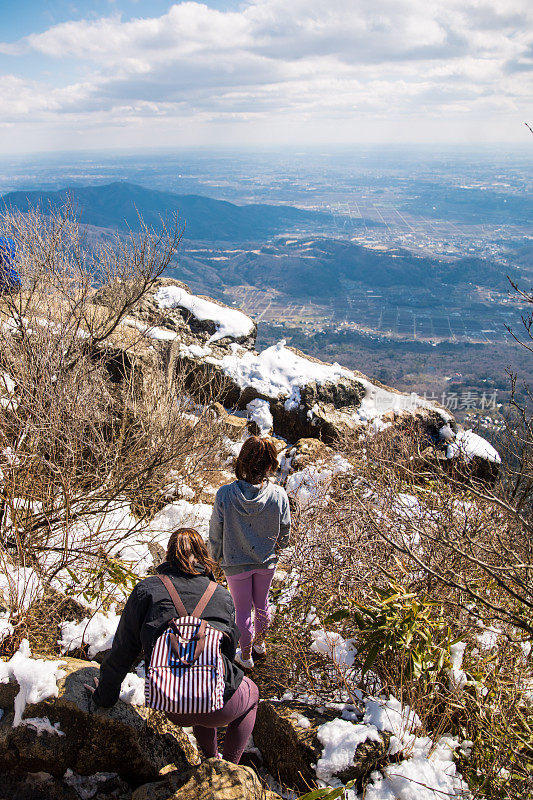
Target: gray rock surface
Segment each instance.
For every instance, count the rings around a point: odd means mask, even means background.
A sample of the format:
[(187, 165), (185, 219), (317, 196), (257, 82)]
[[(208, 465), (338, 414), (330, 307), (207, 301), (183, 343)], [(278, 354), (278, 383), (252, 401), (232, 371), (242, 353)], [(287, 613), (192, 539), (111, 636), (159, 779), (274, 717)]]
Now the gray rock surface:
[(83, 684), (91, 684), (99, 669), (87, 662), (67, 657), (66, 676), (58, 681), (59, 696), (26, 707), (24, 718), (48, 717), (52, 724), (59, 722), (63, 736), (43, 732), (40, 737), (32, 726), (12, 727), (13, 714), (8, 711), (12, 707), (13, 687), (8, 685), (0, 685), (0, 706), (8, 710), (0, 722), (0, 771), (16, 773), (46, 771), (59, 778), (69, 768), (80, 774), (88, 775), (98, 772), (115, 772), (125, 779), (137, 784), (157, 777), (161, 768), (172, 762), (182, 772), (198, 761), (198, 756), (185, 733), (178, 727), (169, 722), (164, 715), (151, 709), (129, 705), (119, 701), (111, 710), (96, 709)]
[(74, 789), (66, 785), (60, 780), (45, 772), (27, 774), (22, 776), (9, 773), (0, 774), (0, 800), (80, 800), (79, 796)]

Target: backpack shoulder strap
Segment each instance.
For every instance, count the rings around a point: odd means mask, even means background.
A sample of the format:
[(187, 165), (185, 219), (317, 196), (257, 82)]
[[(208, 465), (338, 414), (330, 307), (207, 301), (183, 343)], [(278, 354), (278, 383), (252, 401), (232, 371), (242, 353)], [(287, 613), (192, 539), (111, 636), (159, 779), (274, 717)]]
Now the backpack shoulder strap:
[(218, 585), (218, 584), (212, 581), (211, 580), (208, 586), (197, 605), (193, 611), (191, 615), (195, 617), (200, 618), (206, 607), (209, 601), (213, 595)]
[(174, 605), (179, 617), (187, 616), (187, 612), (180, 597), (171, 580), (167, 575), (163, 575), (159, 574), (158, 576), (164, 585), (168, 592)]

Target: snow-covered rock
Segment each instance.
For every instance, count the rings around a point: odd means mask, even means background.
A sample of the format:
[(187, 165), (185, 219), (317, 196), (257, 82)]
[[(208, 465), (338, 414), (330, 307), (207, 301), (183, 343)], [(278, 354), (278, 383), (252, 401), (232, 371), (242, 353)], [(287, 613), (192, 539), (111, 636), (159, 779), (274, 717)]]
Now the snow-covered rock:
[(107, 613), (97, 612), (90, 617), (86, 617), (81, 622), (69, 621), (63, 621), (60, 625), (61, 637), (58, 642), (61, 648), (61, 652), (65, 653), (80, 649), (84, 646), (88, 647), (88, 655), (91, 660), (98, 654), (111, 648), (113, 640), (120, 618), (120, 614), (116, 614), (114, 607)]
[(455, 458), (461, 455), (467, 462), (477, 457), (496, 463), (501, 463), (501, 458), (496, 450), (488, 441), (471, 430), (459, 430), (452, 442), (447, 445), (447, 458)]
[(9, 564), (4, 558), (0, 575), (0, 601), (7, 607), (14, 610), (21, 609), (27, 609), (31, 604), (35, 600), (42, 596), (44, 590), (40, 579), (36, 572), (30, 567), (23, 567)]
[(248, 403), (246, 408), (250, 422), (255, 424), (256, 429), (260, 436), (267, 436), (272, 431), (273, 425), (273, 418), (270, 409), (270, 405), (268, 401), (257, 398)]
[[(285, 786), (305, 791), (318, 780), (314, 764), (323, 775), (337, 773), (345, 781), (367, 776), (385, 762), (390, 734), (378, 735), (377, 730), (368, 726), (360, 726), (360, 730), (350, 722), (338, 719), (338, 711), (321, 708), (293, 700), (279, 701), (264, 701), (259, 704), (254, 733), (254, 742), (261, 752), (268, 771)], [(309, 724), (300, 725), (299, 721), (303, 716)]]
[(159, 309), (177, 310), (181, 313), (188, 312), (198, 321), (212, 323), (216, 329), (209, 339), (207, 344), (226, 338), (234, 340), (245, 340), (251, 335), (255, 328), (255, 324), (249, 317), (239, 310), (231, 308), (204, 297), (194, 295), (183, 287), (168, 285), (159, 287), (154, 295), (154, 299)]
[(445, 435), (442, 435), (443, 428), (439, 432), (440, 438), (445, 444), (445, 452), (449, 469), (454, 470), (459, 474), (478, 479), (490, 484), (494, 483), (498, 475), (501, 462), (501, 457), (494, 447), (485, 439), (471, 430), (460, 429), (450, 434), (445, 426)]
[(381, 428), (407, 417), (417, 419), (422, 429), (430, 431), (432, 436), (452, 418), (444, 409), (413, 394), (409, 395), (371, 381), (360, 372), (347, 369), (338, 364), (328, 364), (304, 354), (282, 341), (258, 353), (238, 343), (232, 343), (225, 354), (213, 352), (199, 358), (181, 356), (181, 360), (186, 369), (205, 370), (206, 375), (216, 376), (216, 386), (222, 388), (224, 404), (245, 409), (250, 402), (259, 399), (269, 403), (276, 433), (291, 442), (303, 437), (319, 438), (332, 443), (343, 432), (370, 427), (371, 433), (375, 431), (375, 421), (382, 422)]
[(26, 691), (27, 704), (22, 713), (22, 724), (13, 727), (14, 715), (13, 684), (0, 684), (0, 705), (6, 712), (0, 722), (0, 772), (47, 772), (60, 778), (68, 770), (87, 775), (102, 772), (116, 773), (135, 783), (157, 779), (161, 767), (173, 762), (182, 773), (198, 761), (198, 755), (184, 732), (169, 722), (163, 714), (132, 703), (135, 693), (138, 700), (140, 679), (132, 674), (123, 689), (127, 702), (119, 701), (111, 710), (96, 709), (84, 684), (91, 684), (98, 675), (98, 668), (86, 661), (68, 658), (60, 665), (65, 674), (58, 675), (57, 662), (39, 659), (23, 654), (26, 663), (23, 676), (13, 668), (22, 680), (21, 688), (30, 686), (32, 672), (44, 673), (49, 663), (48, 680), (37, 681), (34, 692)]
[[(471, 470), (481, 463), (491, 479), (499, 461), (497, 452), (475, 434), (466, 431), (454, 439), (444, 437), (445, 431), (454, 434), (455, 423), (450, 413), (437, 403), (432, 403), (413, 393), (407, 394), (370, 379), (361, 372), (348, 369), (337, 363), (328, 364), (288, 346), (283, 340), (259, 353), (254, 348), (257, 325), (242, 312), (211, 299), (194, 295), (186, 284), (166, 277), (159, 280), (111, 338), (110, 359), (119, 362), (120, 348), (127, 349), (127, 363), (139, 362), (140, 368), (136, 373), (140, 392), (151, 392), (151, 373), (157, 365), (162, 366), (171, 374), (185, 372), (191, 391), (204, 392), (210, 383), (226, 407), (247, 412), (259, 432), (266, 433), (272, 417), (274, 433), (292, 443), (303, 437), (319, 439), (331, 443), (347, 432), (364, 431), (371, 435), (406, 425), (417, 433), (424, 447), (439, 440), (449, 451), (449, 459), (460, 453), (471, 462)], [(104, 304), (113, 302), (113, 292), (103, 286), (95, 295), (94, 302)], [(132, 334), (143, 341), (132, 347)]]
[[(168, 277), (162, 277), (157, 280), (120, 327), (136, 329), (153, 344), (154, 340), (163, 347), (173, 346), (176, 350), (193, 357), (224, 352), (230, 342), (237, 342), (248, 347), (253, 347), (257, 328), (252, 319), (242, 312), (211, 298), (195, 295), (186, 284)], [(103, 286), (94, 294), (93, 303), (107, 305), (114, 302), (113, 287)]]

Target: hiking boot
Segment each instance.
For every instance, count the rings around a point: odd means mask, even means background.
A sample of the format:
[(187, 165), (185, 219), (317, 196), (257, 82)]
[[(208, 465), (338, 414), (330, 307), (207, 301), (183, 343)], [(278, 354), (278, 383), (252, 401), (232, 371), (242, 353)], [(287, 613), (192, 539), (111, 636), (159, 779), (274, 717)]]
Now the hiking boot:
[(266, 645), (264, 641), (260, 642), (254, 643), (252, 649), (252, 653), (254, 657), (260, 659), (265, 657), (267, 652)]
[(240, 648), (236, 652), (234, 661), (245, 670), (252, 670), (254, 667), (254, 662), (250, 652), (248, 658), (244, 658), (243, 654)]

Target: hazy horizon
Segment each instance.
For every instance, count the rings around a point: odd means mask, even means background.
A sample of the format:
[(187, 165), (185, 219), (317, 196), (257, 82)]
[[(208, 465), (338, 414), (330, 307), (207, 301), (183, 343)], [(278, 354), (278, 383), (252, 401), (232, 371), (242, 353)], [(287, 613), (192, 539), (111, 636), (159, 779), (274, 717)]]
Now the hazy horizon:
[(268, 144), (258, 145), (254, 143), (245, 144), (209, 145), (164, 145), (156, 146), (148, 145), (116, 146), (59, 148), (46, 150), (33, 150), (5, 151), (0, 154), (0, 161), (13, 157), (26, 158), (41, 158), (61, 156), (97, 155), (126, 156), (189, 154), (208, 154), (212, 156), (228, 154), (240, 155), (244, 152), (250, 154), (273, 153), (273, 154), (315, 152), (325, 156), (340, 153), (385, 150), (423, 150), (427, 152), (448, 151), (463, 152), (490, 152), (497, 151), (530, 155), (533, 162), (533, 138), (522, 141), (493, 141), (489, 142), (467, 141), (385, 141), (381, 142), (363, 141), (351, 144), (346, 144), (331, 142), (318, 143)]

